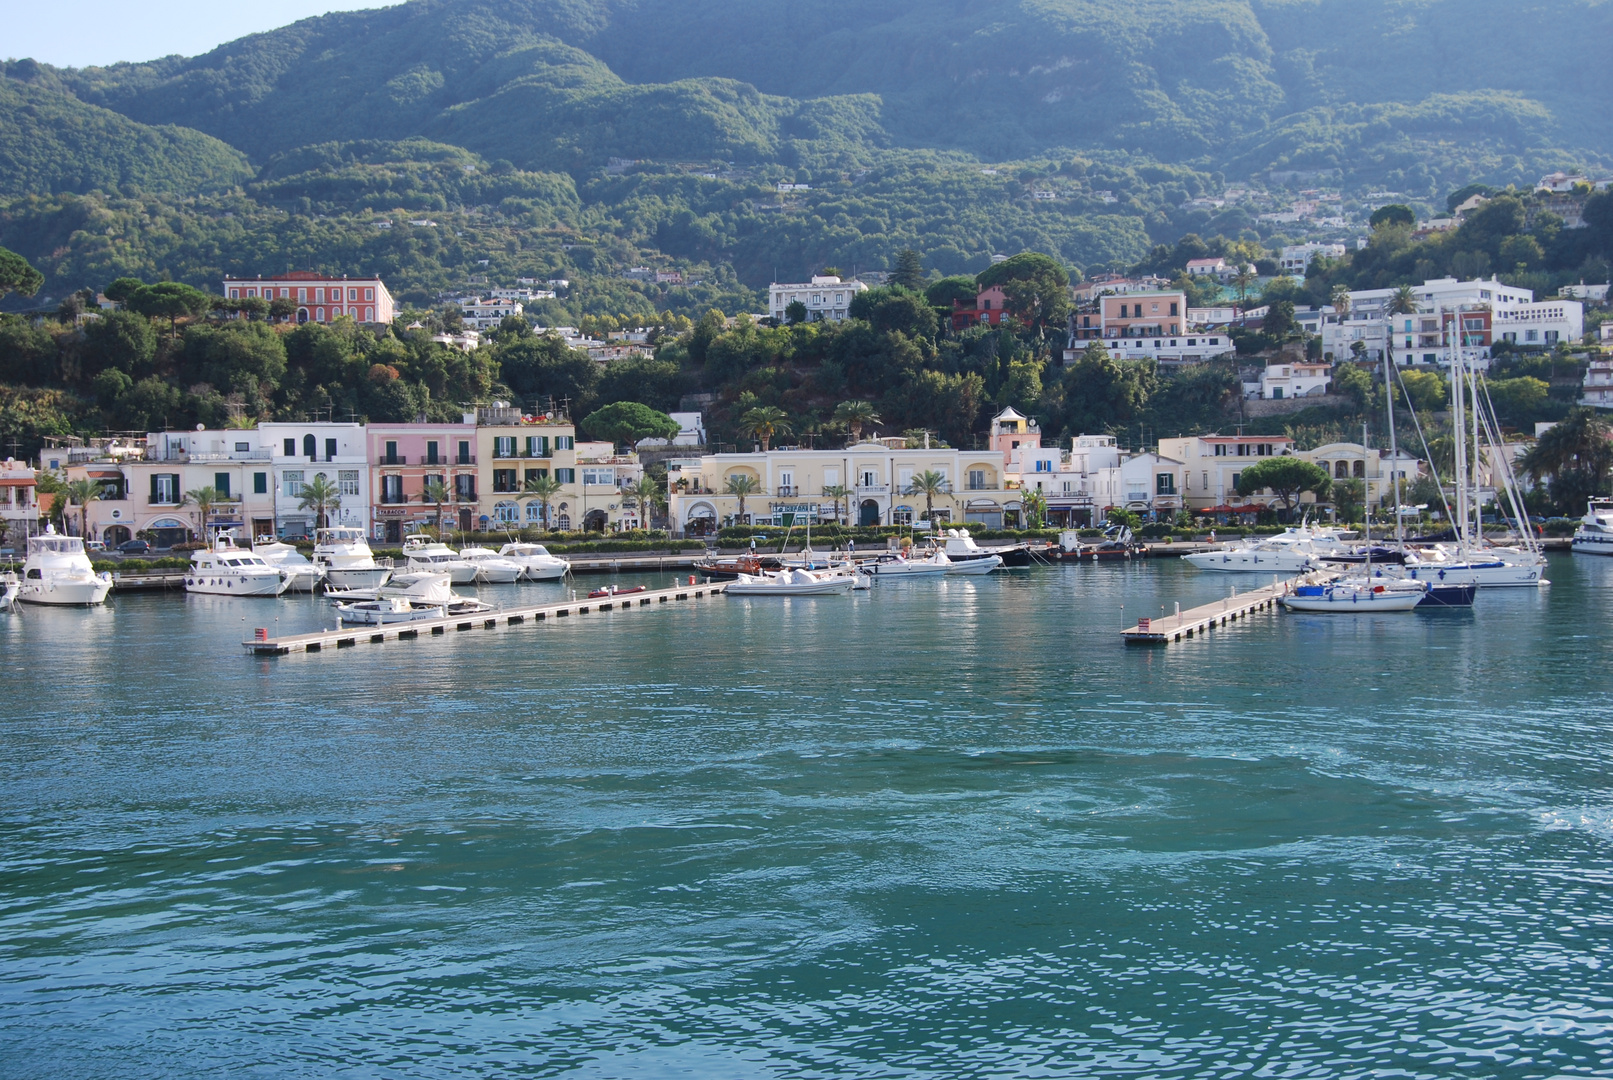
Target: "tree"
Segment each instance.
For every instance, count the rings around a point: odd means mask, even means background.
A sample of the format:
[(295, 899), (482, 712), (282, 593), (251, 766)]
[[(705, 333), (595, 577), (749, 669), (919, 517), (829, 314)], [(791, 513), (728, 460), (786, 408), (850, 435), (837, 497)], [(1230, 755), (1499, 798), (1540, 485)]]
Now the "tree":
[(1286, 341), (1296, 334), (1297, 326), (1295, 319), (1295, 306), (1292, 300), (1282, 299), (1270, 304), (1262, 328), (1265, 334), (1277, 342)]
[(784, 313), (786, 325), (795, 325), (803, 323), (807, 320), (808, 310), (805, 304), (798, 300), (793, 300), (785, 306)]
[(1022, 491), (1022, 500), (1027, 528), (1038, 529), (1042, 527), (1046, 519), (1047, 507), (1046, 499), (1041, 489), (1035, 488)]
[(517, 502), (524, 502), (535, 498), (539, 501), (542, 512), (542, 521), (545, 528), (550, 527), (550, 506), (553, 500), (563, 489), (563, 485), (546, 472), (526, 480), (522, 489), (516, 496)]
[(148, 317), (128, 311), (109, 311), (84, 327), (86, 375), (110, 368), (116, 369), (134, 378), (143, 377), (149, 373), (156, 351), (157, 339)]
[(211, 309), (212, 298), (199, 290), (178, 282), (160, 282), (152, 285), (143, 286), (128, 297), (126, 305), (131, 311), (151, 317), (166, 317), (170, 319), (171, 332), (177, 336), (177, 320), (182, 317), (199, 317)]
[(747, 496), (754, 494), (760, 489), (759, 481), (753, 476), (747, 473), (737, 472), (732, 474), (727, 478), (724, 489), (724, 493), (738, 496), (738, 517), (742, 520), (746, 517), (745, 502)]
[(1317, 465), (1292, 456), (1264, 458), (1239, 473), (1237, 488), (1240, 495), (1249, 496), (1269, 488), (1289, 512), (1295, 507), (1299, 495), (1308, 491), (1323, 499), (1329, 492), (1331, 480), (1326, 470)]
[(1374, 230), (1387, 226), (1402, 226), (1408, 228), (1416, 224), (1416, 216), (1411, 207), (1403, 204), (1390, 204), (1379, 207), (1369, 217), (1369, 225)]
[(44, 282), (43, 275), (29, 264), (22, 256), (4, 247), (0, 247), (0, 298), (11, 292), (24, 296), (33, 296)]
[(850, 430), (853, 444), (860, 442), (862, 430), (865, 425), (879, 424), (882, 419), (871, 402), (859, 400), (841, 402), (837, 405), (832, 415), (832, 423), (839, 427), (844, 427)]
[(974, 279), (966, 276), (949, 276), (929, 285), (925, 290), (925, 298), (932, 307), (950, 310), (956, 301), (973, 305), (978, 297), (979, 287)]
[(581, 423), (582, 428), (594, 437), (631, 446), (642, 439), (656, 437), (671, 440), (681, 429), (679, 423), (666, 414), (637, 402), (619, 401), (602, 407), (586, 416)]
[(652, 476), (644, 475), (623, 489), (623, 494), (636, 503), (640, 510), (641, 527), (649, 528), (655, 507), (665, 502), (665, 495), (660, 484)]
[(945, 476), (932, 470), (926, 470), (913, 476), (905, 492), (909, 496), (924, 495), (926, 507), (924, 520), (928, 521), (933, 520), (933, 504), (935, 498), (947, 494), (950, 490), (950, 484)]
[(194, 503), (198, 509), (201, 527), (200, 533), (204, 539), (208, 539), (207, 532), (208, 520), (213, 507), (225, 499), (217, 488), (210, 485), (185, 492), (181, 505), (188, 503)]
[(1255, 275), (1247, 265), (1241, 265), (1231, 279), (1234, 286), (1237, 290), (1240, 306), (1246, 304), (1249, 290), (1257, 279)]
[(1060, 263), (1048, 256), (1035, 252), (1022, 252), (981, 272), (976, 279), (981, 289), (999, 286), (1003, 289), (1008, 310), (1028, 325), (1044, 329), (1049, 325), (1063, 320), (1070, 308), (1069, 274)]
[(1363, 481), (1352, 479), (1333, 480), (1330, 489), (1337, 520), (1342, 522), (1349, 523), (1359, 520), (1363, 509), (1365, 494)]
[(80, 536), (86, 536), (88, 503), (102, 498), (103, 488), (99, 482), (87, 479), (68, 481), (63, 488), (69, 505), (80, 507)]
[(103, 293), (108, 299), (118, 304), (125, 304), (133, 293), (144, 287), (145, 283), (138, 278), (130, 277), (119, 277), (106, 286)]
[(299, 508), (313, 510), (316, 516), (316, 528), (326, 528), (328, 511), (341, 508), (341, 497), (339, 487), (321, 475), (316, 474), (312, 479), (303, 483), (299, 495)]
[(890, 283), (915, 291), (921, 291), (924, 287), (925, 276), (922, 264), (922, 257), (916, 250), (904, 249), (897, 253), (895, 268), (890, 277)]
[(1337, 317), (1341, 322), (1349, 318), (1351, 307), (1351, 290), (1347, 284), (1341, 283), (1334, 286), (1330, 295), (1330, 303), (1335, 309)]
[(1609, 474), (1613, 465), (1613, 429), (1605, 418), (1590, 409), (1576, 408), (1566, 418), (1543, 433), (1535, 445), (1520, 461), (1521, 468), (1536, 480), (1549, 478), (1549, 489), (1560, 510), (1571, 513), (1580, 512), (1588, 498), (1609, 493)]
[(823, 495), (834, 501), (838, 511), (838, 517), (842, 520), (849, 520), (849, 507), (848, 500), (851, 493), (849, 488), (843, 485), (828, 485), (823, 488)]
[(1401, 285), (1396, 288), (1390, 299), (1388, 310), (1390, 314), (1413, 314), (1417, 312), (1419, 303), (1415, 287), (1408, 285)]
[(442, 534), (442, 521), (443, 505), (450, 501), (451, 495), (445, 483), (440, 479), (432, 479), (425, 484), (422, 491), (422, 500), (435, 505), (435, 530), (440, 540)]
[(775, 406), (758, 406), (747, 411), (740, 419), (743, 429), (755, 435), (761, 442), (763, 453), (770, 449), (770, 442), (775, 434), (790, 434), (792, 429), (786, 413)]

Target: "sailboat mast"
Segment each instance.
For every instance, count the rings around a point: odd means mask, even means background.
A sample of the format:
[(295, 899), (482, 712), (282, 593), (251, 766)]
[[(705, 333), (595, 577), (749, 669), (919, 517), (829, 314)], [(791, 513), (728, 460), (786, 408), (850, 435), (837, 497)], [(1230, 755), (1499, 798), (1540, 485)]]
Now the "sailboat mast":
[(1394, 418), (1393, 395), (1394, 388), (1387, 351), (1386, 351), (1384, 369), (1387, 409), (1388, 414), (1387, 419), (1390, 456), (1389, 477), (1394, 494), (1393, 502), (1395, 513), (1395, 538), (1398, 546), (1404, 548), (1403, 523), (1398, 478), (1395, 470), (1398, 457)]
[[(1454, 456), (1453, 480), (1457, 502), (1454, 526), (1459, 547), (1464, 555), (1468, 549), (1468, 469), (1467, 465), (1465, 403), (1461, 351), (1448, 348), (1450, 362)], [(1436, 304), (1436, 314), (1442, 325), (1443, 313)]]

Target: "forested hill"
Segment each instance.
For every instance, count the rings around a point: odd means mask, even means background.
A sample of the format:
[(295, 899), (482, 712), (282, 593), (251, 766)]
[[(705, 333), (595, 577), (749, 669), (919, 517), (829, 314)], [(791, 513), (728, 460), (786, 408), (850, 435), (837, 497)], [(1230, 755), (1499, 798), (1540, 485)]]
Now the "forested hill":
[(1544, 165), (1602, 161), (1613, 138), (1613, 70), (1588, 56), (1575, 63), (1568, 42), (1603, 42), (1613, 36), (1613, 6), (1596, 0), (1180, 0), (876, 0), (861, 4), (804, 6), (784, 0), (414, 0), (398, 7), (325, 16), (225, 45), (204, 56), (62, 73), (78, 97), (148, 124), (177, 123), (212, 134), (263, 162), (271, 154), (318, 141), (425, 136), (532, 169), (586, 170), (611, 156), (810, 164), (827, 154), (853, 158), (885, 145), (962, 150), (989, 161), (1025, 158), (1055, 150), (1109, 149), (1241, 176), (1269, 169), (1338, 169), (1362, 182), (1428, 193), (1457, 180), (1520, 181)]

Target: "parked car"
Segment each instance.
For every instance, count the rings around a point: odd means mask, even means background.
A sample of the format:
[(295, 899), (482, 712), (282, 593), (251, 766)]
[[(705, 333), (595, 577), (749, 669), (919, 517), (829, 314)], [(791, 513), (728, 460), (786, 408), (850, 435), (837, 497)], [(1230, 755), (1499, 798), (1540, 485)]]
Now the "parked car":
[(84, 543), (87, 552), (103, 552), (107, 551), (106, 545), (103, 541), (92, 539), (87, 539)]
[(282, 542), (293, 544), (298, 543), (312, 543), (314, 538), (306, 534), (300, 533), (295, 534), (287, 534), (281, 537)]
[(151, 549), (147, 541), (136, 539), (131, 539), (120, 544), (117, 549), (120, 554), (129, 555), (146, 555)]

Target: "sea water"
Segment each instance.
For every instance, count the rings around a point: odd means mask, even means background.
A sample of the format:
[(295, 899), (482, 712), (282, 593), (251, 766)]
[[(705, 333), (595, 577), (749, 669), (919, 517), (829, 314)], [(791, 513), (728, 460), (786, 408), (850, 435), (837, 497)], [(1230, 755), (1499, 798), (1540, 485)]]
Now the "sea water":
[[(1125, 647), (1119, 629), (1265, 580), (1197, 574), (1177, 562), (1040, 568), (977, 578), (889, 582), (850, 597), (706, 599), (303, 656), (252, 658), (239, 645), (259, 625), (281, 634), (335, 624), (323, 602), (129, 594), (96, 611), (30, 609), (0, 617), (0, 1077), (342, 1077), (1575, 1076), (1613, 1073), (1613, 802), (1608, 773), (1613, 720), (1613, 559), (1553, 557), (1550, 589), (1484, 592), (1471, 612), (1353, 616), (1258, 615), (1169, 648)], [(564, 584), (481, 589), (506, 605), (565, 596)]]

